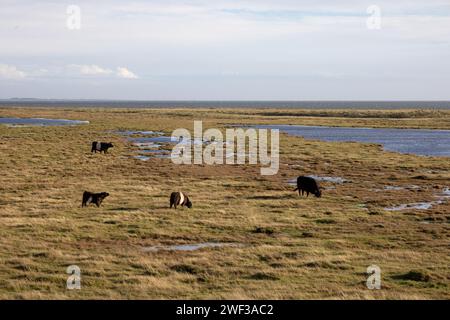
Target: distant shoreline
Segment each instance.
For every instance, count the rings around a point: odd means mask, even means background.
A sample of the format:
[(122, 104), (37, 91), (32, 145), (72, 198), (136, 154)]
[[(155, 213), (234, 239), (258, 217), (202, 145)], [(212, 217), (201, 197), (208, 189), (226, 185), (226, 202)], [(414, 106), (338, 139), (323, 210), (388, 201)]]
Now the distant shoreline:
[(244, 101), (208, 101), (204, 100), (192, 101), (182, 101), (178, 100), (174, 101), (156, 100), (152, 101), (134, 100), (61, 100), (26, 98), (15, 98), (11, 99), (0, 99), (0, 107), (40, 107), (69, 108), (73, 107), (80, 108), (98, 107), (103, 108), (190, 108), (242, 108), (255, 109), (259, 108), (276, 109), (378, 109), (384, 110), (407, 109), (431, 109), (450, 110), (450, 101), (346, 101), (342, 100), (336, 101)]

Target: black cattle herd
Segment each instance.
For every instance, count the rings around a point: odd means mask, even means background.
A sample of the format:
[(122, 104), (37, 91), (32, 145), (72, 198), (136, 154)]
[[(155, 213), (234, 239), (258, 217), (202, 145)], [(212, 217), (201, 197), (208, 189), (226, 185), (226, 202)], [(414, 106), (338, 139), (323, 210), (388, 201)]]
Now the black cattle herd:
[[(313, 194), (317, 197), (321, 197), (321, 191), (319, 186), (317, 182), (314, 178), (305, 176), (299, 176), (297, 179), (297, 188), (293, 189), (298, 192), (299, 195), (304, 195), (305, 192), (307, 197), (309, 196), (309, 193)], [(84, 191), (82, 199), (82, 207), (88, 206), (90, 204), (94, 204), (99, 207), (104, 199), (110, 195), (106, 192), (97, 193), (93, 193), (88, 191)], [(179, 206), (192, 208), (192, 203), (188, 196), (183, 192), (172, 192), (170, 196), (170, 208), (174, 207), (175, 209)], [(102, 152), (106, 154), (108, 151), (108, 149), (113, 147), (112, 143), (101, 142), (93, 141), (92, 144), (91, 153)]]

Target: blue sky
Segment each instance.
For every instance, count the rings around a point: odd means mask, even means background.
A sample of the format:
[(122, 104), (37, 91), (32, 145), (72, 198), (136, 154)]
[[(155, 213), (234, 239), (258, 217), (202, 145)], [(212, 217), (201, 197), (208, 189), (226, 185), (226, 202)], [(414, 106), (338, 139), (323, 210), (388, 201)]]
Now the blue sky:
[[(55, 1), (0, 0), (0, 98), (23, 97), (73, 99), (228, 100), (450, 100), (450, 0), (384, 0), (376, 1), (354, 0), (332, 1), (293, 0), (159, 1)], [(68, 5), (76, 5), (81, 9), (80, 29), (72, 30), (67, 27)], [(380, 10), (380, 29), (369, 29), (366, 21), (371, 17), (366, 8), (375, 4)]]

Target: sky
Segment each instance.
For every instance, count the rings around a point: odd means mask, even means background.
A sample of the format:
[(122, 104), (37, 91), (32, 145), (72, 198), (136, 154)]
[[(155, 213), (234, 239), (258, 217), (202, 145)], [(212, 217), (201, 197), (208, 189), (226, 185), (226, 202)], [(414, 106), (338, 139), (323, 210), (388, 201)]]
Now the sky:
[(169, 0), (139, 1), (98, 0), (94, 1), (26, 0), (0, 0), (0, 98), (85, 99), (163, 100), (450, 100), (450, 0), (216, 0), (174, 1)]

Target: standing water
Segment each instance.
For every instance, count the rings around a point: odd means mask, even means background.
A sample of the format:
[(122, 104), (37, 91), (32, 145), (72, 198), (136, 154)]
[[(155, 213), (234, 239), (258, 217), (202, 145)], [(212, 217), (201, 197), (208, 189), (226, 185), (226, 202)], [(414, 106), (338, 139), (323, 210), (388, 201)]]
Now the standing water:
[(383, 128), (363, 128), (312, 126), (290, 125), (260, 125), (252, 127), (271, 129), (277, 129), (290, 135), (303, 137), (306, 139), (316, 139), (326, 141), (347, 141), (382, 144), (385, 150), (403, 153), (409, 153), (427, 156), (433, 156), (450, 157), (450, 130), (401, 129)]
[(11, 127), (38, 126), (55, 126), (74, 125), (87, 124), (90, 122), (88, 121), (75, 120), (57, 119), (35, 118), (17, 118), (11, 117), (13, 118), (0, 118), (0, 124), (4, 124)]

